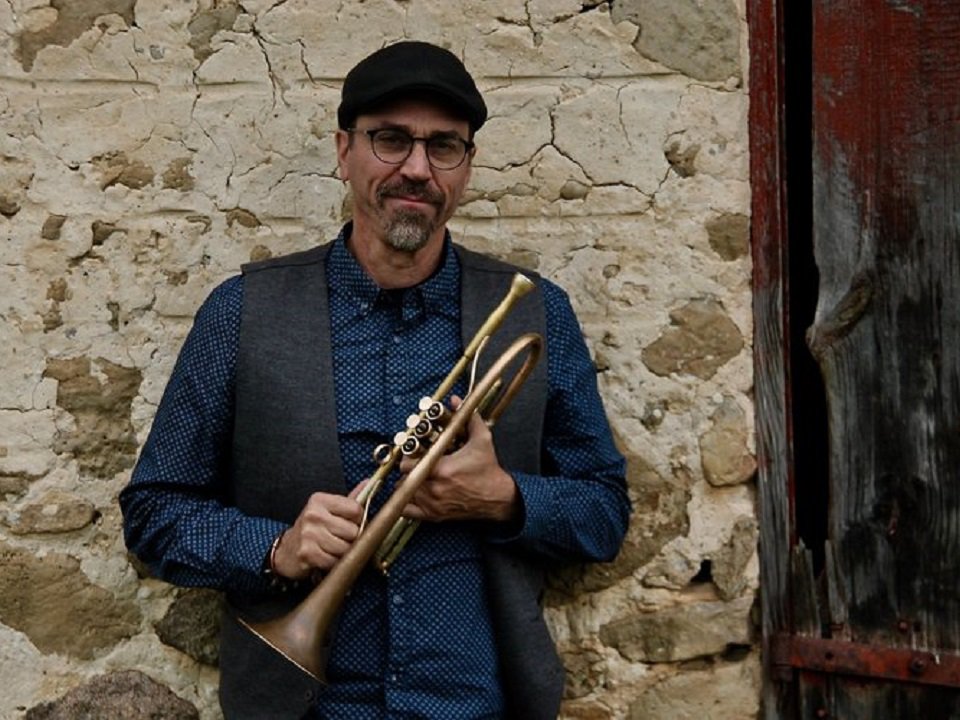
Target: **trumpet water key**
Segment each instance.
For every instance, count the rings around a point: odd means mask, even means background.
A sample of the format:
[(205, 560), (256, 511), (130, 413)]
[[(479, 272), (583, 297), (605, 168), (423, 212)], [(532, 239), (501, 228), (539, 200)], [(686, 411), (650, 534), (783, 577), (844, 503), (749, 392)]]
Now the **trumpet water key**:
[[(349, 549), (301, 602), (287, 615), (263, 622), (240, 622), (248, 629), (302, 670), (320, 681), (325, 682), (325, 649), (330, 628), (347, 594), (366, 565), (379, 554), (378, 564), (385, 569), (393, 561), (417, 525), (401, 521), (404, 508), (410, 503), (420, 487), (430, 476), (437, 461), (463, 437), (472, 415), (478, 412), (491, 426), (510, 403), (538, 361), (543, 345), (542, 336), (533, 333), (520, 336), (494, 361), (482, 378), (474, 383), (459, 406), (452, 410), (443, 405), (443, 401), (518, 300), (534, 289), (533, 281), (517, 272), (506, 295), (485, 320), (453, 368), (433, 394), (421, 401), (419, 413), (411, 417), (407, 428), (396, 435), (393, 444), (378, 446), (373, 453), (379, 467), (357, 499), (366, 507), (405, 453), (419, 458), (414, 468), (397, 483), (391, 495), (372, 518), (365, 513), (361, 531)], [(517, 358), (523, 359), (519, 367), (506, 382), (504, 376)]]

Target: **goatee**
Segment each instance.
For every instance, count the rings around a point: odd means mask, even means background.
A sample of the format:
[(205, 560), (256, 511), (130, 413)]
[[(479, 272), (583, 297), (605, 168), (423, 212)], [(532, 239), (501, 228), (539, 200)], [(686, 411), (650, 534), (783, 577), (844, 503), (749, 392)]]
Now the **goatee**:
[[(386, 223), (386, 241), (394, 249), (405, 252), (415, 252), (425, 246), (437, 228), (435, 218), (431, 219), (428, 215), (412, 210), (399, 210), (392, 216), (384, 216)], [(417, 198), (434, 205), (438, 213), (445, 199), (444, 193), (432, 189), (425, 183), (416, 183), (405, 179), (390, 185), (381, 186), (377, 192), (380, 209), (384, 211), (386, 198), (397, 197)]]
[(420, 213), (408, 211), (400, 211), (388, 223), (386, 234), (386, 239), (389, 245), (397, 250), (407, 252), (416, 252), (426, 245), (435, 228), (433, 222)]

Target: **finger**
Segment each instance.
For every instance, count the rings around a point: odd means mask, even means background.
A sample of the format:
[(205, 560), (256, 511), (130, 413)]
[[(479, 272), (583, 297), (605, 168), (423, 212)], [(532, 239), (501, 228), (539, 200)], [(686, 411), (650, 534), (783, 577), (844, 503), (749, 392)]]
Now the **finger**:
[(486, 422), (479, 412), (474, 412), (470, 418), (468, 425), (468, 437), (472, 439), (476, 438), (481, 440), (491, 436), (490, 429)]
[(364, 478), (361, 482), (356, 485), (349, 493), (347, 497), (352, 500), (356, 500), (359, 494), (370, 482), (370, 478)]
[(311, 497), (311, 517), (322, 523), (327, 517), (334, 516), (353, 521), (359, 521), (362, 515), (362, 507), (354, 498), (340, 495), (318, 493)]
[(350, 547), (353, 544), (333, 534), (328, 534), (323, 537), (321, 542), (317, 545), (317, 549), (322, 553), (334, 557), (338, 558), (345, 554)]
[(428, 516), (420, 506), (414, 503), (410, 503), (405, 506), (402, 515), (404, 517), (415, 520), (423, 520), (428, 519)]
[(316, 537), (323, 538), (328, 536), (336, 538), (343, 541), (352, 542), (359, 535), (359, 523), (352, 520), (335, 516), (331, 516), (328, 521), (322, 526), (322, 530), (316, 534)]

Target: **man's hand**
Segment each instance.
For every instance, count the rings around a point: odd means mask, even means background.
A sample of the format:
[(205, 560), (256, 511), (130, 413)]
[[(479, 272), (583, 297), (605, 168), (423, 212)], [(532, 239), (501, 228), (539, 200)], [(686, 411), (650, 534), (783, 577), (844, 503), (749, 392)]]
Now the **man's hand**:
[[(444, 456), (437, 462), (430, 477), (420, 486), (412, 502), (404, 509), (404, 516), (414, 519), (433, 521), (478, 519), (483, 520), (507, 521), (513, 518), (519, 507), (519, 492), (511, 476), (501, 467), (497, 458), (490, 429), (479, 415), (474, 413), (467, 427), (468, 441), (455, 452)], [(400, 466), (401, 471), (408, 472), (415, 466), (416, 460), (405, 457)], [(461, 400), (454, 396), (452, 404), (455, 410), (460, 405)]]
[(307, 578), (316, 569), (329, 570), (349, 548), (358, 535), (363, 512), (362, 507), (355, 498), (365, 483), (361, 483), (347, 496), (324, 493), (313, 493), (291, 528), (284, 533), (274, 556), (274, 571), (284, 577), (295, 580)]

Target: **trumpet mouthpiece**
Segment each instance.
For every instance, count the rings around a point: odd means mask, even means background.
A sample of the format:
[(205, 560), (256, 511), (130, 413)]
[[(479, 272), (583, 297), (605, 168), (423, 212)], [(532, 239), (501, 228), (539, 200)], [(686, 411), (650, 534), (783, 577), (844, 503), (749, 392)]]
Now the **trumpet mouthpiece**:
[(535, 286), (534, 282), (529, 278), (521, 273), (518, 272), (514, 274), (511, 284), (511, 291), (519, 296), (527, 295)]

